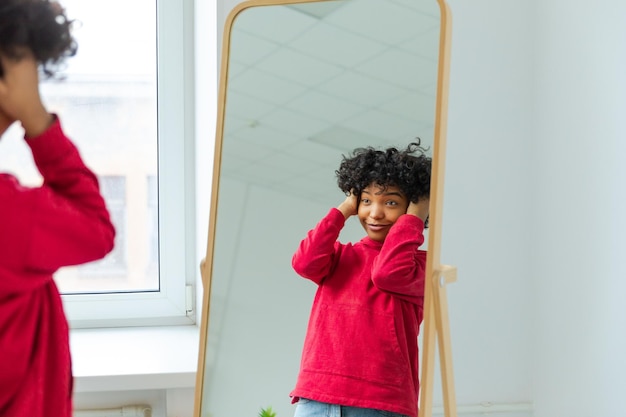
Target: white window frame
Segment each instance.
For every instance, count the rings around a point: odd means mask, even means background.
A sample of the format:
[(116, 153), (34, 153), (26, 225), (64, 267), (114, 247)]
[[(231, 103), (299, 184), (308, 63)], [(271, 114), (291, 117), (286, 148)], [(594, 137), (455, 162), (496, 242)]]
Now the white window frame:
[(72, 328), (193, 324), (196, 320), (192, 297), (198, 271), (196, 271), (195, 197), (194, 94), (194, 5), (193, 0), (155, 0), (157, 4), (157, 54), (158, 138), (159, 230), (159, 268), (160, 290), (156, 292), (100, 294), (68, 294), (62, 296), (66, 313)]

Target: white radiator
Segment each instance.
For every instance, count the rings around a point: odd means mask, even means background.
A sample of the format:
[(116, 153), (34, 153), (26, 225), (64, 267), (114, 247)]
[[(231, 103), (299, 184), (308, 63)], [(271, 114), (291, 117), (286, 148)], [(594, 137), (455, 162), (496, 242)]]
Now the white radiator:
[(152, 411), (150, 406), (140, 405), (134, 405), (132, 406), (125, 406), (120, 408), (89, 410), (75, 410), (73, 413), (73, 417), (152, 417)]

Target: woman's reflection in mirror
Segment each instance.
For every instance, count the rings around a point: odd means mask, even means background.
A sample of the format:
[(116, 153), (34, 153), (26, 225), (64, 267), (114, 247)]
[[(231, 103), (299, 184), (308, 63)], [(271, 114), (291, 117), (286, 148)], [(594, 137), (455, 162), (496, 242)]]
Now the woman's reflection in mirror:
[[(292, 259), (293, 268), (300, 275), (318, 285), (309, 320), (297, 383), (290, 395), (296, 406), (295, 417), (325, 416), (329, 415), (362, 417), (383, 415), (416, 417), (419, 391), (418, 358), (418, 335), (423, 312), (426, 252), (420, 248), (424, 241), (423, 233), (429, 212), (431, 161), (418, 141), (401, 150), (394, 147), (380, 150), (370, 147), (357, 149), (343, 159), (336, 173), (339, 187), (347, 196), (338, 206), (331, 209), (301, 242)], [(356, 215), (367, 235), (355, 243), (339, 243), (339, 235), (347, 219)]]

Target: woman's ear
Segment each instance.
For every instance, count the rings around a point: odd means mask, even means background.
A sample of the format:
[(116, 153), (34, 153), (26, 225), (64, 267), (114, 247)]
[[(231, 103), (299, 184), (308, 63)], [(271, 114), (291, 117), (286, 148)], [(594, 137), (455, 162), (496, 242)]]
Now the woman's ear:
[(2, 136), (6, 131), (15, 121), (7, 115), (6, 115), (4, 111), (0, 108), (0, 136)]
[[(6, 85), (5, 76), (5, 72), (4, 70), (5, 66), (4, 61), (5, 63), (6, 58), (4, 54), (0, 53), (0, 95), (2, 95), (6, 94), (7, 87)], [(0, 110), (1, 112), (1, 107)]]
[[(0, 105), (0, 136), (3, 135), (6, 131), (13, 123), (15, 121), (4, 112)], [(3, 72), (4, 64), (3, 66), (4, 56), (0, 54), (0, 96), (6, 95), (6, 86), (4, 78), (4, 70)]]

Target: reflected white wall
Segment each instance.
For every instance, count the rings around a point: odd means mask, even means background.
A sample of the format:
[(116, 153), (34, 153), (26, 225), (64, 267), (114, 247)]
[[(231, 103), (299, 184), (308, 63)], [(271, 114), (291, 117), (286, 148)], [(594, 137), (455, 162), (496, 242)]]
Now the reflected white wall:
[[(220, 186), (220, 196), (211, 297), (212, 303), (210, 312), (208, 368), (203, 415), (223, 416), (232, 415), (257, 415), (261, 408), (271, 406), (279, 416), (293, 415), (294, 408), (290, 403), (289, 393), (295, 385), (309, 312), (316, 288), (315, 284), (298, 276), (291, 267), (291, 258), (301, 240), (330, 207), (289, 195), (289, 190), (280, 192), (223, 177)], [(358, 240), (363, 233), (356, 219), (351, 218), (341, 239), (351, 239), (356, 231)], [(337, 204), (344, 199), (338, 187), (335, 193)], [(227, 223), (227, 228), (219, 226)]]

